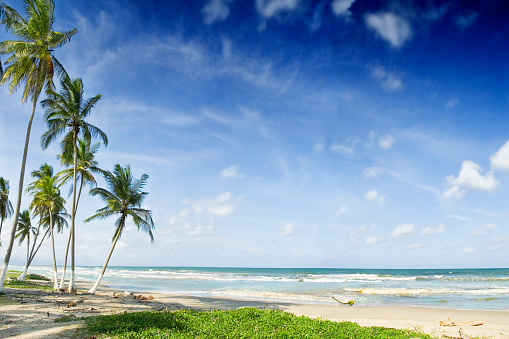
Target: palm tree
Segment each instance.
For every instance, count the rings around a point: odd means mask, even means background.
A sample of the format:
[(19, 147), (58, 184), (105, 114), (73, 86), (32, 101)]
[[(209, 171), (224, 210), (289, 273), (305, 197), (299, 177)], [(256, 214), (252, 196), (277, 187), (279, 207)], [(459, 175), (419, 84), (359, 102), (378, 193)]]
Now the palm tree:
[(93, 287), (89, 291), (89, 293), (94, 293), (99, 285), (104, 274), (116, 244), (123, 232), (126, 224), (126, 219), (130, 216), (137, 227), (148, 233), (152, 242), (154, 241), (152, 232), (154, 225), (152, 218), (151, 211), (140, 207), (148, 192), (141, 191), (149, 176), (144, 173), (139, 180), (134, 180), (129, 165), (123, 168), (118, 164), (115, 164), (113, 172), (105, 171), (104, 177), (110, 190), (102, 188), (95, 188), (91, 190), (91, 195), (98, 195), (106, 204), (106, 206), (97, 210), (96, 214), (86, 219), (85, 222), (89, 222), (93, 220), (106, 218), (117, 214), (118, 218), (115, 222), (115, 232), (112, 241), (113, 243), (101, 273)]
[(19, 239), (19, 246), (27, 239), (27, 265), (30, 258), (30, 242), (31, 236), (35, 236), (36, 228), (32, 226), (31, 221), (29, 210), (25, 210), (20, 214), (19, 218), (16, 237)]
[(9, 181), (4, 179), (3, 177), (0, 177), (0, 233), (1, 235), (2, 224), (3, 226), (4, 219), (8, 218), (12, 215), (13, 211), (13, 209), (11, 203), (8, 198), (9, 192)]
[(59, 93), (52, 91), (48, 91), (48, 99), (42, 101), (42, 105), (47, 108), (44, 118), (47, 123), (48, 129), (41, 137), (41, 144), (44, 149), (48, 147), (56, 138), (67, 131), (60, 143), (63, 157), (67, 157), (72, 151), (73, 157), (73, 192), (71, 222), (71, 277), (69, 285), (69, 293), (75, 292), (75, 227), (76, 205), (77, 163), (77, 149), (78, 137), (82, 136), (86, 138), (95, 137), (100, 137), (106, 146), (108, 142), (107, 137), (105, 133), (97, 127), (86, 122), (85, 119), (91, 112), (95, 105), (100, 100), (101, 94), (87, 100), (83, 99), (83, 94), (84, 90), (82, 80), (80, 79), (71, 80), (67, 75), (61, 81), (62, 91)]
[[(39, 219), (38, 226), (35, 232), (34, 240), (24, 272), (16, 279), (19, 281), (24, 281), (29, 267), (40, 247), (50, 231), (49, 227), (41, 238), (38, 246), (37, 241), (39, 237), (40, 233), (41, 226), (49, 224), (43, 221), (44, 215), (39, 213)], [(31, 172), (31, 176), (37, 180), (29, 184), (26, 190), (28, 193), (32, 193), (36, 191), (38, 182), (45, 177), (53, 177), (53, 167), (45, 163), (40, 166), (40, 168)]]
[(54, 289), (58, 290), (58, 283), (54, 239), (54, 228), (55, 224), (53, 220), (53, 216), (56, 211), (61, 211), (64, 209), (65, 201), (60, 195), (60, 189), (56, 186), (57, 176), (46, 176), (36, 181), (31, 192), (34, 197), (30, 206), (30, 208), (34, 211), (36, 215), (39, 215), (43, 218), (40, 220), (49, 226), (52, 243), (53, 267), (54, 275), (53, 273)]
[[(78, 139), (77, 154), (77, 178), (80, 182), (76, 200), (76, 210), (79, 203), (83, 185), (88, 185), (92, 188), (97, 185), (94, 175), (94, 173), (104, 173), (98, 166), (98, 162), (94, 158), (100, 146), (98, 142), (93, 145), (92, 146), (90, 138), (84, 138), (82, 139)], [(72, 166), (58, 173), (62, 185), (74, 178), (73, 154), (66, 153), (58, 156), (63, 166)], [(72, 234), (70, 231), (66, 250), (62, 275), (59, 288), (62, 289), (64, 284), (68, 254)], [(71, 185), (71, 195), (74, 185)]]
[(5, 63), (6, 67), (1, 73), (0, 86), (9, 81), (10, 94), (15, 93), (23, 84), (22, 104), (30, 98), (32, 109), (27, 128), (19, 182), (17, 200), (9, 243), (2, 268), (2, 272), (0, 280), (0, 294), (3, 288), (15, 238), (21, 203), (26, 162), (31, 129), (37, 102), (43, 88), (53, 89), (53, 74), (65, 74), (65, 70), (52, 53), (57, 48), (68, 42), (77, 31), (76, 28), (64, 33), (53, 31), (54, 17), (54, 0), (23, 0), (26, 18), (22, 16), (14, 9), (0, 2), (0, 12), (1, 23), (15, 36), (20, 39), (16, 41), (6, 41), (0, 42), (0, 55), (9, 55)]

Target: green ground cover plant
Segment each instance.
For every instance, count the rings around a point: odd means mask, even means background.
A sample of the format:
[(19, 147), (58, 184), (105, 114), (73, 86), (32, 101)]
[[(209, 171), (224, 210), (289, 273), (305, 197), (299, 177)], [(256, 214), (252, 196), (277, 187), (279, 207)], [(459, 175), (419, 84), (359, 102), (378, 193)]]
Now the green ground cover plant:
[(425, 334), (404, 330), (391, 329), (380, 327), (363, 327), (351, 322), (336, 322), (296, 316), (290, 313), (277, 310), (261, 310), (253, 308), (242, 308), (242, 309), (223, 311), (224, 310), (202, 311), (183, 310), (172, 312), (138, 312), (85, 318), (86, 328), (90, 335), (95, 335), (99, 338), (128, 338), (132, 339), (141, 338), (362, 338), (389, 338), (393, 339), (406, 338), (432, 338)]
[(51, 280), (41, 275), (33, 274), (28, 274), (26, 277), (26, 281), (17, 281), (16, 278), (23, 272), (17, 271), (13, 271), (9, 270), (7, 273), (7, 278), (4, 284), (5, 287), (23, 289), (28, 288), (32, 288), (46, 290), (52, 290), (51, 286), (42, 285), (29, 280), (36, 280), (49, 281)]

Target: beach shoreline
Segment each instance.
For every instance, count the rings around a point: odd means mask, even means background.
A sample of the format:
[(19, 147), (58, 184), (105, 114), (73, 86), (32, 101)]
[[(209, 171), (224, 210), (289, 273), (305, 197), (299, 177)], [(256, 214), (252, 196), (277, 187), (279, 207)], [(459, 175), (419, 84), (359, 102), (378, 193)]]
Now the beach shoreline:
[[(352, 306), (337, 304), (326, 305), (320, 304), (306, 304), (276, 300), (257, 300), (237, 298), (191, 296), (163, 293), (149, 293), (141, 291), (122, 291), (102, 285), (95, 296), (85, 292), (92, 286), (92, 282), (81, 280), (77, 282), (78, 293), (74, 295), (62, 293), (54, 293), (38, 290), (4, 289), (5, 297), (17, 301), (9, 305), (0, 304), (0, 337), (19, 338), (63, 338), (78, 335), (83, 321), (75, 321), (64, 323), (56, 323), (55, 319), (72, 315), (79, 317), (126, 312), (192, 309), (205, 311), (215, 309), (235, 309), (243, 307), (250, 307), (282, 310), (296, 315), (335, 321), (348, 321), (357, 323), (362, 326), (377, 326), (421, 331), (437, 337), (459, 337), (460, 330), (466, 338), (476, 337), (500, 339), (509, 338), (509, 311), (484, 311), (418, 307)], [(440, 322), (449, 318), (453, 321), (463, 322), (482, 320), (483, 326), (440, 326)], [(142, 300), (135, 297), (140, 295), (147, 297), (152, 296), (153, 300)]]

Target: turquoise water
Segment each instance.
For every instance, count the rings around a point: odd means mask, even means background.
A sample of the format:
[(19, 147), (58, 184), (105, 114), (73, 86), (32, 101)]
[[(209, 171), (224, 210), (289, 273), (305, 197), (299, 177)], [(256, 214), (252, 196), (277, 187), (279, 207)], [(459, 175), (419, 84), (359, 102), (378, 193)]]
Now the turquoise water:
[[(208, 268), (186, 267), (108, 267), (102, 284), (123, 290), (206, 296), (232, 297), (250, 299), (272, 299), (310, 303), (336, 303), (331, 297), (333, 296), (342, 301), (355, 300), (358, 306), (418, 306), (442, 308), (489, 310), (509, 310), (509, 269), (369, 269), (267, 268)], [(77, 278), (95, 281), (102, 267), (77, 267)], [(34, 266), (29, 272), (51, 276), (51, 266)], [(22, 267), (12, 267), (18, 270)]]

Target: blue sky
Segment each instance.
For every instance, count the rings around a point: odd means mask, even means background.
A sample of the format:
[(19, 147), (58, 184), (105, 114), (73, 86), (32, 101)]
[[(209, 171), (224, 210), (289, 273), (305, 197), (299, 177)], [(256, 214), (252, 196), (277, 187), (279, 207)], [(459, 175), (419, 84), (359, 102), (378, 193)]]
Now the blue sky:
[[(77, 27), (78, 31), (70, 43), (54, 52), (72, 77), (82, 77), (87, 97), (103, 94), (89, 121), (107, 133), (111, 143), (96, 154), (101, 167), (112, 170), (114, 163), (129, 164), (137, 177), (148, 173), (146, 206), (152, 209), (156, 226), (154, 244), (130, 225), (114, 252), (110, 265), (185, 266), (329, 267), (406, 268), (507, 267), (509, 254), (509, 40), (509, 5), (504, 1), (390, 1), (336, 0), (332, 1), (276, 0), (138, 1), (56, 1), (56, 29), (62, 31)], [(19, 93), (9, 97), (7, 85), (0, 88), (0, 175), (10, 180), (14, 199), (30, 105), (21, 106)], [(80, 222), (102, 206), (98, 198), (83, 196), (78, 213), (77, 238), (78, 265), (103, 265), (113, 233), (113, 219), (87, 224)], [(40, 106), (34, 126), (27, 167), (29, 172), (45, 161), (60, 169), (57, 161), (58, 143), (43, 152), (38, 141), (45, 129)], [(36, 258), (36, 264), (51, 264), (49, 241)], [(24, 264), (25, 247), (15, 247), (12, 263)], [(57, 238), (58, 260), (61, 264), (67, 234)], [(1, 231), (4, 245), (11, 225), (9, 220)], [(1, 29), (0, 40), (11, 38)], [(30, 201), (25, 194), (23, 209)]]

